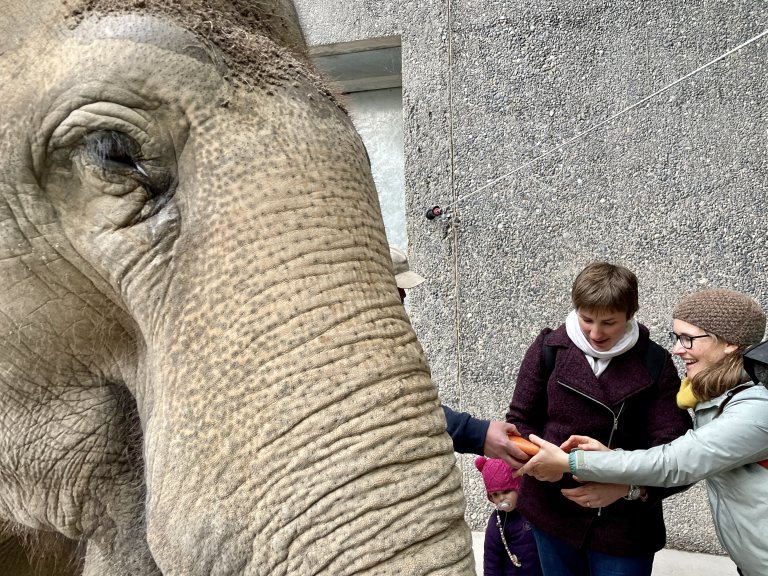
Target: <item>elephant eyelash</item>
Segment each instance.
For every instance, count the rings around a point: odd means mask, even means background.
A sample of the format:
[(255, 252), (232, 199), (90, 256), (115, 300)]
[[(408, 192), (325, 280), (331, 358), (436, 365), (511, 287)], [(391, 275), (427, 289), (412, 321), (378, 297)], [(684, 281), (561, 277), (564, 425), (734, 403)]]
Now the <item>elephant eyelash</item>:
[(104, 169), (119, 171), (128, 170), (149, 178), (141, 164), (142, 159), (140, 145), (131, 137), (121, 132), (113, 131), (97, 131), (85, 136), (85, 152), (92, 160)]
[(166, 196), (171, 183), (168, 178), (153, 178), (144, 167), (140, 144), (130, 136), (122, 132), (116, 131), (96, 131), (85, 136), (85, 154), (91, 158), (93, 162), (105, 170), (126, 174), (133, 178), (145, 187), (151, 198), (162, 198)]

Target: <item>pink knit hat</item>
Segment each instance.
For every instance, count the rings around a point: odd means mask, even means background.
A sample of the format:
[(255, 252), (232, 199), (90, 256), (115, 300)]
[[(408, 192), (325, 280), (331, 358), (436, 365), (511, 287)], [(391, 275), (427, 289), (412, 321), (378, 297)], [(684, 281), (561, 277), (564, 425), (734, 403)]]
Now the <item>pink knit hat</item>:
[(519, 491), (521, 482), (521, 478), (512, 476), (515, 470), (508, 466), (503, 460), (497, 459), (491, 459), (481, 456), (475, 459), (475, 467), (482, 473), (489, 501), (491, 492), (514, 491)]

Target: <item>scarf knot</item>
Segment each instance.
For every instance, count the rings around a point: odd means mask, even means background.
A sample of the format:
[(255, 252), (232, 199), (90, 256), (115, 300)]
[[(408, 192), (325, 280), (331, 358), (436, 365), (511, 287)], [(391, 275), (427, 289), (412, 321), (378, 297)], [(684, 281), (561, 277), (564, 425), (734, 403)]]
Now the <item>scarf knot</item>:
[(694, 395), (691, 389), (691, 382), (687, 377), (682, 379), (680, 388), (677, 394), (676, 399), (678, 407), (682, 409), (694, 408), (698, 404), (698, 400)]
[(633, 318), (628, 321), (625, 332), (613, 347), (605, 351), (599, 351), (592, 347), (587, 338), (580, 328), (578, 316), (576, 310), (572, 310), (569, 314), (566, 320), (566, 330), (567, 334), (573, 343), (584, 353), (587, 360), (594, 373), (598, 377), (606, 369), (611, 359), (624, 353), (632, 348), (637, 342), (639, 338), (639, 328), (636, 320)]

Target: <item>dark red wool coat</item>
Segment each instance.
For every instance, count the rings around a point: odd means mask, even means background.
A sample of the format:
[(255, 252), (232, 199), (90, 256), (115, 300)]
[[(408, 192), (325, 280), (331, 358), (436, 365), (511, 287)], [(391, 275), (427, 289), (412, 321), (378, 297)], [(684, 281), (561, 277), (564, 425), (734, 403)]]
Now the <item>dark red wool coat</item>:
[[(688, 412), (677, 407), (675, 397), (681, 383), (670, 355), (658, 380), (654, 385), (643, 364), (643, 354), (650, 342), (648, 329), (641, 325), (638, 343), (630, 350), (612, 359), (605, 371), (597, 379), (583, 353), (568, 337), (564, 325), (553, 331), (543, 330), (528, 350), (522, 362), (512, 400), (506, 418), (517, 426), (524, 438), (533, 432), (558, 446), (572, 434), (589, 435), (612, 448), (641, 449), (666, 443), (684, 434), (692, 426)], [(559, 483), (541, 482), (526, 475), (520, 493), (519, 510), (535, 527), (574, 546), (616, 555), (636, 555), (652, 553), (664, 547), (666, 538), (661, 499), (682, 489), (648, 488), (648, 501), (627, 501), (622, 499), (600, 510), (579, 506), (563, 496), (559, 491), (579, 484), (567, 473)], [(542, 341), (548, 333), (547, 343), (557, 348), (555, 367), (546, 381), (541, 357)]]

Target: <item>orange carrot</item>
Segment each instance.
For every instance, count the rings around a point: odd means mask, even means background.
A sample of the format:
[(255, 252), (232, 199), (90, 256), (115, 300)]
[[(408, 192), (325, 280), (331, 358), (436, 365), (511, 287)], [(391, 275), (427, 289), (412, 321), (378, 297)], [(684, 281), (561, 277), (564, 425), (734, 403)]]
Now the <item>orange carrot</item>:
[(535, 444), (524, 438), (520, 436), (510, 434), (508, 436), (509, 440), (529, 456), (533, 456), (537, 454), (540, 448)]

